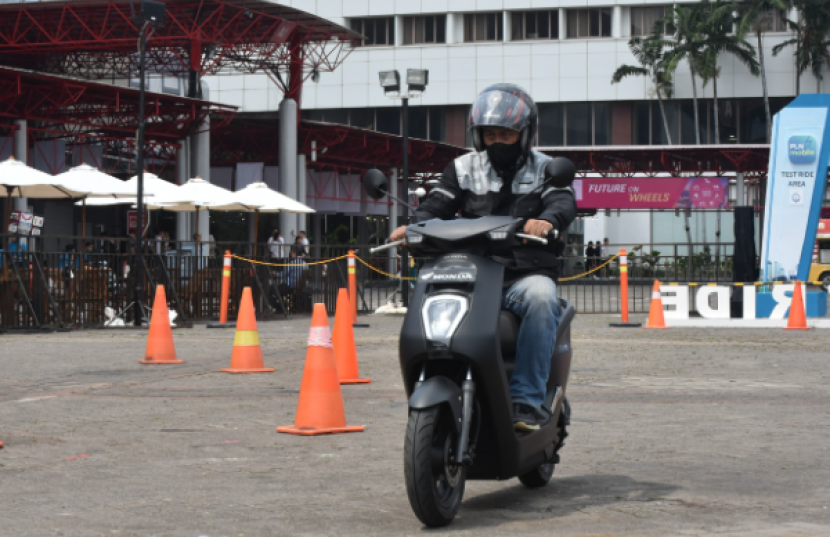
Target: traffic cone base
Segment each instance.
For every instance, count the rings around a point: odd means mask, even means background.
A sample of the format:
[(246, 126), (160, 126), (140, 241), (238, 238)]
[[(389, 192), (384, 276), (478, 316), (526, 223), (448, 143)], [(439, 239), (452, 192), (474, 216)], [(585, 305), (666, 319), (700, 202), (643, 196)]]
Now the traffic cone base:
[(796, 281), (791, 302), (789, 313), (787, 326), (783, 329), (788, 330), (810, 330), (811, 328), (807, 326), (804, 303), (801, 288), (802, 287), (801, 282)]
[(647, 324), (642, 328), (647, 329), (667, 329), (664, 316), (660, 290), (659, 281), (655, 280), (653, 288), (652, 296)]
[(237, 374), (248, 373), (261, 373), (274, 372), (274, 368), (265, 368), (259, 339), (251, 288), (246, 286), (243, 290), (236, 326), (236, 330), (230, 366), (219, 371)]
[(362, 384), (371, 383), (370, 379), (360, 378), (354, 338), (353, 326), (350, 314), (350, 299), (346, 288), (341, 288), (338, 293), (333, 334), (332, 336), (335, 360), (337, 365), (339, 384)]
[(145, 365), (164, 365), (183, 364), (182, 360), (177, 360), (172, 333), (164, 286), (158, 284), (151, 316), (148, 338), (144, 359), (138, 362)]
[(361, 432), (365, 431), (365, 426), (349, 426), (320, 429), (310, 428), (300, 428), (292, 426), (282, 426), (277, 428), (277, 432), (306, 436), (313, 436), (327, 434), (331, 434), (355, 432)]
[(371, 383), (371, 379), (366, 379), (358, 378), (356, 379), (340, 379), (339, 381), (341, 385), (356, 384), (366, 384)]
[(308, 346), (294, 425), (277, 427), (276, 432), (306, 436), (365, 431), (364, 426), (349, 426), (346, 422), (344, 406), (332, 344), (331, 334), (324, 304), (315, 304), (308, 342)]

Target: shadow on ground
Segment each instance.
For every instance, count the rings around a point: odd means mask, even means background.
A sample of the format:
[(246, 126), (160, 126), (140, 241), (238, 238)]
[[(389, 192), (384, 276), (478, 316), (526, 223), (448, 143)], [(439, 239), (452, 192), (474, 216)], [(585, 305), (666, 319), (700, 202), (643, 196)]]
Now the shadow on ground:
[[(495, 491), (465, 498), (457, 518), (450, 527), (457, 530), (490, 527), (521, 519), (541, 520), (559, 518), (589, 507), (610, 505), (619, 502), (646, 502), (664, 500), (678, 489), (676, 485), (636, 480), (624, 475), (588, 475), (559, 478), (555, 475), (546, 487), (538, 489), (528, 489), (514, 479), (514, 485)], [(475, 482), (468, 482), (468, 487), (475, 487)]]

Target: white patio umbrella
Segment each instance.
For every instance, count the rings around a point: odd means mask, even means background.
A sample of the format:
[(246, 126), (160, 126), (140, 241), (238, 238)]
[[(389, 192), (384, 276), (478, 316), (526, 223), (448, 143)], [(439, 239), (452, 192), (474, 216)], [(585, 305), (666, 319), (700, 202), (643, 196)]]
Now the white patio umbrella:
[(235, 200), (231, 191), (212, 184), (200, 178), (200, 177), (191, 179), (168, 194), (157, 195), (155, 201), (163, 205), (163, 209), (178, 212), (189, 212), (196, 211), (198, 217), (198, 212), (201, 208), (226, 211), (252, 211), (253, 208)]
[(11, 197), (23, 197), (41, 199), (72, 198), (84, 197), (88, 192), (81, 190), (74, 190), (63, 185), (63, 181), (57, 177), (40, 171), (28, 166), (22, 162), (11, 157), (0, 164), (0, 188), (0, 197), (7, 197), (6, 223), (3, 233), (7, 232), (9, 226), (11, 214)]
[[(170, 196), (175, 195), (178, 191), (179, 186), (175, 184), (160, 178), (153, 174), (145, 171), (143, 184), (144, 190), (144, 203), (145, 207), (152, 210), (164, 208), (167, 204), (156, 201), (164, 196)], [(134, 176), (122, 184), (126, 185), (131, 193), (130, 197), (110, 198), (89, 198), (86, 203), (91, 206), (105, 206), (123, 204), (129, 204), (133, 205), (137, 203), (137, 176)]]
[(179, 212), (196, 212), (196, 222), (199, 222), (199, 210), (204, 209), (226, 211), (239, 211), (248, 212), (254, 209), (236, 201), (232, 197), (232, 192), (212, 184), (197, 176), (177, 188), (175, 193), (157, 196), (156, 202), (163, 205), (164, 210)]
[(283, 194), (268, 187), (264, 182), (259, 181), (250, 184), (233, 194), (234, 199), (238, 202), (248, 206), (253, 207), (255, 213), (254, 232), (254, 243), (257, 242), (259, 212), (275, 213), (280, 212), (303, 213), (315, 213), (313, 209)]
[(136, 191), (125, 182), (105, 173), (87, 164), (82, 164), (56, 176), (64, 186), (76, 191), (83, 191), (88, 192), (81, 200), (82, 208), (82, 235), (84, 234), (86, 218), (87, 197), (110, 199), (135, 197)]

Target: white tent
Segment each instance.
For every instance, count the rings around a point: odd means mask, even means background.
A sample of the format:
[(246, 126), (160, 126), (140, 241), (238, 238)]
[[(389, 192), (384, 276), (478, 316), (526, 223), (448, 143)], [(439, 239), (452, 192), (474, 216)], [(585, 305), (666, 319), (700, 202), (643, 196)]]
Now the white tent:
[[(152, 210), (166, 208), (168, 204), (157, 202), (163, 197), (176, 195), (180, 186), (160, 178), (153, 174), (145, 171), (143, 183), (144, 191), (144, 204), (146, 208)], [(87, 200), (87, 204), (91, 206), (105, 206), (121, 204), (128, 204), (135, 205), (137, 202), (137, 175), (122, 183), (128, 188), (131, 193), (131, 197), (127, 197), (116, 199), (108, 198), (91, 198)]]
[(281, 193), (269, 188), (264, 182), (256, 182), (248, 185), (241, 190), (233, 194), (234, 199), (238, 202), (252, 207), (259, 212), (280, 212), (303, 213), (315, 213), (313, 209)]
[(56, 176), (64, 186), (76, 191), (83, 191), (87, 193), (80, 202), (83, 206), (82, 215), (82, 235), (86, 228), (86, 206), (88, 197), (107, 199), (135, 197), (136, 191), (126, 183), (87, 164), (82, 164)]
[(281, 193), (269, 188), (264, 182), (254, 182), (233, 194), (234, 199), (238, 202), (246, 205), (252, 207), (255, 213), (254, 228), (254, 243), (258, 242), (257, 236), (259, 216), (260, 212), (274, 213), (281, 212), (304, 213), (313, 213), (315, 210)]
[(11, 215), (11, 197), (23, 197), (41, 199), (70, 198), (80, 198), (86, 196), (88, 192), (81, 190), (74, 190), (63, 185), (63, 181), (58, 177), (50, 175), (30, 167), (12, 157), (0, 164), (0, 188), (0, 197), (7, 197), (6, 221), (3, 233), (6, 233), (9, 227)]
[(226, 211), (243, 211), (248, 212), (254, 209), (235, 200), (232, 192), (212, 184), (196, 176), (188, 181), (169, 194), (158, 194), (155, 201), (164, 205), (165, 210), (180, 212), (198, 212), (201, 208)]

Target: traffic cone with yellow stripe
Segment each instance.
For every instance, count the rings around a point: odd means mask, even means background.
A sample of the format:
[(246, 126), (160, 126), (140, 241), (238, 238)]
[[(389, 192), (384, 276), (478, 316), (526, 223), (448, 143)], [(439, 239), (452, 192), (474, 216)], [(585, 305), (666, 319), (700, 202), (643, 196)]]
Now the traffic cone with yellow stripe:
[(273, 372), (274, 368), (264, 368), (263, 356), (260, 345), (253, 304), (251, 287), (244, 287), (237, 321), (230, 367), (221, 369), (222, 372), (235, 373), (252, 373)]
[(317, 303), (314, 307), (311, 327), (308, 340), (308, 346), (294, 426), (278, 426), (277, 432), (308, 436), (337, 433), (360, 432), (364, 430), (363, 426), (346, 426), (344, 404), (332, 344), (332, 340), (325, 305)]
[(654, 283), (652, 297), (650, 306), (649, 317), (647, 323), (643, 328), (648, 329), (664, 329), (668, 328), (665, 323), (663, 308), (660, 291), (660, 285), (658, 280), (655, 280)]

